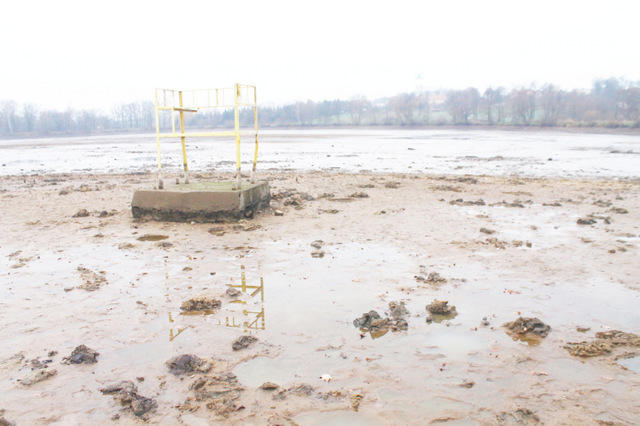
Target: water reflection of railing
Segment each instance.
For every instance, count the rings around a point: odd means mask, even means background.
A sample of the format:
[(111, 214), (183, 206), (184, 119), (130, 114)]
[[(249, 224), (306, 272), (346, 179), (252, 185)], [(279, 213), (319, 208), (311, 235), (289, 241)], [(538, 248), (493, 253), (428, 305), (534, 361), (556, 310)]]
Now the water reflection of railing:
[[(258, 311), (246, 309), (241, 309), (242, 316), (239, 320), (234, 316), (227, 316), (225, 319), (227, 327), (239, 328), (243, 328), (245, 332), (252, 330), (265, 330), (266, 327), (264, 306), (262, 305)], [(243, 294), (248, 294), (253, 298), (260, 294), (260, 304), (264, 303), (264, 282), (263, 277), (260, 277), (260, 285), (248, 285), (243, 265), (241, 267), (241, 284), (229, 284), (230, 288), (239, 289)], [(229, 304), (236, 304), (247, 305), (247, 301), (243, 300), (234, 300)], [(238, 311), (230, 310), (231, 313), (238, 313)]]

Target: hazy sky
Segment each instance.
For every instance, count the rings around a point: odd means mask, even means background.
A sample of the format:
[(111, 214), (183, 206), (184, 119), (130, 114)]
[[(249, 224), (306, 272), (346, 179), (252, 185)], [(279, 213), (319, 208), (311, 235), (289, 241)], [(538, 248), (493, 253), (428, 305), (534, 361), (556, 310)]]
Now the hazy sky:
[(108, 112), (115, 103), (153, 99), (154, 87), (185, 89), (232, 86), (234, 82), (257, 85), (259, 105), (267, 105), (304, 100), (345, 99), (362, 93), (371, 99), (414, 90), (420, 85), (425, 89), (506, 86), (554, 83), (565, 89), (590, 87), (594, 78), (614, 76), (640, 81), (639, 27), (640, 1), (509, 0), (387, 1), (312, 0), (302, 1), (179, 0), (169, 1), (57, 1), (4, 0), (0, 28), (0, 98), (33, 103), (42, 108), (98, 108)]

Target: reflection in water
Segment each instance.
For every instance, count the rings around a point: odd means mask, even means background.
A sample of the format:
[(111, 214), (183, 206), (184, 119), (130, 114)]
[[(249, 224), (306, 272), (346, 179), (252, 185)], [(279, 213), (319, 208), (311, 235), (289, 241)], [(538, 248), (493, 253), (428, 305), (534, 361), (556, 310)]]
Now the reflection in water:
[[(244, 309), (240, 311), (230, 311), (231, 313), (242, 312), (242, 317), (237, 320), (235, 316), (226, 316), (226, 327), (242, 328), (246, 333), (250, 330), (265, 330), (265, 313), (263, 304), (264, 300), (264, 282), (263, 277), (260, 277), (260, 285), (248, 285), (246, 279), (245, 268), (242, 264), (241, 269), (241, 284), (237, 285), (229, 284), (229, 287), (238, 289), (243, 293), (248, 293), (253, 298), (260, 294), (260, 311)], [(229, 303), (245, 305), (248, 303), (242, 300), (235, 300)]]
[[(187, 327), (181, 328), (177, 327), (177, 333), (176, 331), (175, 333), (173, 328), (170, 329), (170, 339), (168, 340), (172, 341), (179, 336), (182, 332), (186, 330)], [(169, 312), (169, 322), (172, 323), (174, 322), (171, 312)]]
[(526, 343), (530, 346), (537, 346), (541, 344), (542, 338), (534, 334), (528, 333), (521, 334), (515, 333), (506, 332), (514, 341), (518, 341)]

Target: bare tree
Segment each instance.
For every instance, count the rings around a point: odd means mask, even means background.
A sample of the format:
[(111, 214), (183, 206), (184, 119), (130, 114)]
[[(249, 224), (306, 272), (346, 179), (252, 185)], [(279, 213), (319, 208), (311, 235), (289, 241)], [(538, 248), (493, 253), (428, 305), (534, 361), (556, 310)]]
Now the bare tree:
[(5, 127), (5, 131), (13, 136), (14, 131), (16, 127), (16, 115), (17, 103), (12, 100), (6, 100), (2, 102), (0, 111)]
[(541, 101), (541, 106), (543, 115), (541, 123), (542, 126), (555, 126), (558, 120), (558, 116), (561, 104), (561, 92), (553, 85), (546, 84), (542, 89), (540, 93)]
[(513, 124), (523, 124), (527, 126), (530, 125), (535, 113), (535, 90), (522, 88), (520, 89), (514, 89), (509, 95), (509, 99), (511, 106)]
[(23, 104), (23, 114), (25, 123), (26, 131), (31, 132), (34, 130), (38, 112), (36, 108), (33, 104)]

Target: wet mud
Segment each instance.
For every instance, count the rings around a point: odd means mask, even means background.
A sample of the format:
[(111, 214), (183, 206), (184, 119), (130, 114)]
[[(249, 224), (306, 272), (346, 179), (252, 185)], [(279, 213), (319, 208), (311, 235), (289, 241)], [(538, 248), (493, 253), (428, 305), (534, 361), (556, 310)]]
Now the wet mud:
[[(286, 424), (634, 424), (640, 416), (635, 389), (640, 388), (639, 265), (640, 182), (629, 180), (541, 179), (385, 174), (296, 173), (279, 171), (264, 173), (273, 191), (271, 206), (245, 222), (210, 224), (145, 221), (131, 217), (130, 204), (133, 191), (154, 185), (154, 175), (79, 175), (2, 177), (0, 223), (5, 234), (0, 244), (0, 410), (0, 420), (17, 424)], [(227, 180), (230, 176), (210, 173), (202, 178)], [(591, 225), (578, 225), (579, 218), (595, 220)], [(350, 197), (364, 188), (368, 197)], [(72, 217), (84, 208), (89, 216)]]

